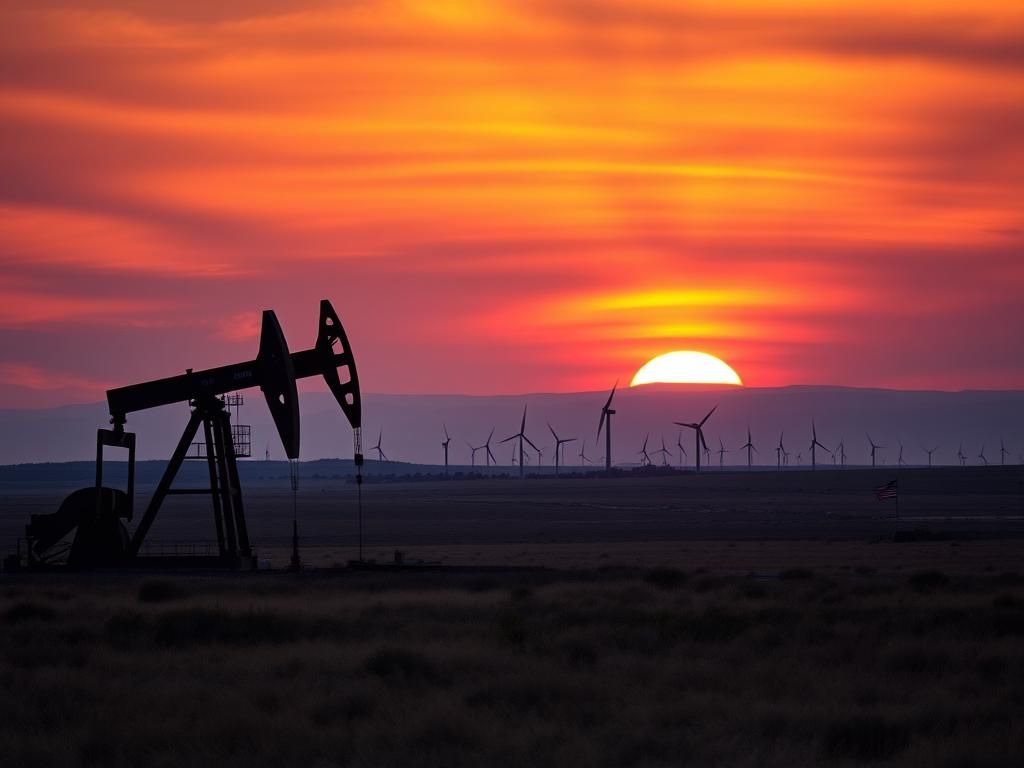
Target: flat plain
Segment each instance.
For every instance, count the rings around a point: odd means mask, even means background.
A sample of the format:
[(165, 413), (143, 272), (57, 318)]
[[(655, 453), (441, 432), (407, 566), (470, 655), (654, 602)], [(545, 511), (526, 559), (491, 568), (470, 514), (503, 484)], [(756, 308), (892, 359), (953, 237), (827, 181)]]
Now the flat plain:
[[(355, 486), (343, 478), (307, 478), (297, 498), (305, 572), (69, 572), (5, 574), (0, 582), (0, 679), (9, 695), (0, 699), (0, 753), (9, 765), (607, 766), (737, 765), (1017, 766), (1024, 751), (1024, 568), (1019, 470), (907, 470), (900, 473), (900, 502), (877, 502), (870, 490), (894, 476), (893, 470), (517, 479), (429, 480), (367, 483), (363, 491), (365, 556), (379, 568), (344, 568), (356, 555)], [(263, 562), (286, 564), (293, 502), (285, 479), (267, 478), (246, 486), (250, 525)], [(154, 529), (154, 547), (209, 541), (213, 531), (208, 508), (192, 498), (167, 511)], [(49, 511), (68, 489), (44, 486), (3, 488), (3, 530), (13, 543), (28, 513)], [(393, 567), (396, 550), (407, 566)]]

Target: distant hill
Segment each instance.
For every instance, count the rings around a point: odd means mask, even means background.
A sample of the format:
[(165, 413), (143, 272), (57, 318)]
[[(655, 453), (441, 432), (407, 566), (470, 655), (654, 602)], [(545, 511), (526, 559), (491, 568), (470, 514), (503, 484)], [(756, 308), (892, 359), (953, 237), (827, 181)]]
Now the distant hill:
[[(928, 461), (920, 446), (937, 447), (935, 463), (954, 464), (961, 440), (970, 464), (977, 464), (982, 447), (990, 463), (999, 464), (1000, 439), (1010, 451), (1006, 463), (1019, 463), (1024, 450), (1024, 391), (935, 392), (798, 386), (782, 388), (697, 389), (686, 387), (622, 389), (615, 397), (613, 460), (618, 464), (636, 464), (644, 438), (649, 434), (648, 452), (661, 447), (662, 437), (678, 463), (677, 438), (681, 430), (671, 422), (699, 420), (715, 403), (720, 406), (705, 428), (717, 467), (719, 438), (729, 450), (725, 464), (746, 464), (738, 448), (745, 442), (748, 423), (758, 450), (755, 463), (774, 466), (781, 431), (794, 467), (801, 452), (805, 466), (810, 463), (811, 418), (816, 421), (819, 439), (831, 449), (844, 438), (849, 464), (870, 464), (866, 432), (885, 447), (880, 462), (896, 463), (901, 439), (906, 462), (920, 465)], [(381, 429), (385, 453), (392, 461), (436, 465), (442, 462), (443, 423), (451, 434), (450, 461), (453, 466), (470, 464), (469, 443), (481, 446), (493, 426), (492, 448), (501, 466), (512, 466), (513, 443), (498, 443), (518, 430), (524, 404), (528, 406), (527, 435), (544, 451), (543, 462), (552, 463), (553, 441), (547, 422), (562, 436), (582, 440), (588, 457), (599, 462), (604, 446), (595, 442), (600, 410), (608, 392), (510, 396), (420, 395), (367, 395), (364, 399), (364, 451), (369, 461)], [(110, 420), (104, 403), (39, 410), (0, 410), (0, 464), (91, 461), (95, 452), (95, 430)], [(302, 460), (352, 457), (352, 431), (329, 394), (314, 392), (300, 394), (302, 414)], [(184, 404), (131, 415), (127, 427), (137, 433), (139, 460), (168, 458), (189, 415)], [(242, 410), (242, 422), (253, 425), (253, 465), (262, 464), (268, 447), (273, 460), (285, 458), (260, 392), (252, 389)], [(579, 441), (566, 446), (566, 463), (578, 466)], [(694, 439), (690, 429), (680, 433), (691, 463)], [(833, 460), (819, 450), (818, 463), (829, 464)], [(81, 471), (92, 476), (87, 463)]]

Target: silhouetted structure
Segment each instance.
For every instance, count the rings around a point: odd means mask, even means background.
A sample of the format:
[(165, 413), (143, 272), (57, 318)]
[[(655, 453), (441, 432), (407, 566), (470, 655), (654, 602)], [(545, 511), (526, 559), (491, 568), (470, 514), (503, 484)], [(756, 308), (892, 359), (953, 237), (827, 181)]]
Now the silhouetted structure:
[(527, 406), (524, 407), (521, 425), (519, 432), (501, 441), (503, 443), (518, 439), (519, 441), (518, 450), (520, 473), (520, 477), (524, 477), (525, 456), (524, 447), (524, 443), (528, 443), (533, 449), (539, 453), (539, 448), (529, 440), (525, 433)]
[(677, 446), (680, 452), (679, 465), (681, 469), (684, 465), (684, 461), (687, 454), (685, 449), (681, 441), (682, 434), (680, 430), (677, 436)]
[(554, 460), (556, 475), (559, 473), (560, 464), (563, 463), (562, 446), (571, 442), (576, 441), (576, 438), (559, 438), (557, 434), (549, 422), (548, 423), (549, 429), (556, 441), (555, 448), (555, 460)]
[(678, 426), (686, 427), (695, 430), (696, 456), (696, 471), (699, 472), (701, 465), (700, 456), (702, 447), (707, 451), (707, 446), (703, 431), (703, 427), (713, 413), (714, 413), (718, 406), (716, 404), (700, 422), (693, 423), (673, 422)]
[(812, 462), (812, 470), (816, 470), (816, 447), (821, 447), (825, 450), (828, 451), (827, 447), (818, 440), (816, 433), (816, 428), (813, 418), (812, 421), (812, 440), (810, 447)]
[(756, 452), (756, 448), (752, 442), (751, 432), (748, 425), (747, 436), (747, 442), (741, 448), (741, 450), (745, 449), (747, 451), (748, 463), (748, 470), (752, 470), (752, 452)]
[(874, 443), (870, 435), (866, 433), (867, 438), (871, 447), (870, 450), (870, 454), (873, 468), (877, 467), (876, 466), (876, 457), (878, 449), (884, 449), (884, 446), (878, 445)]
[(382, 430), (381, 428), (379, 435), (377, 443), (372, 449), (378, 452), (378, 461), (380, 462), (388, 460), (386, 455), (382, 449)]
[(611, 445), (611, 417), (617, 412), (610, 407), (617, 387), (617, 380), (606, 402), (602, 408), (597, 435), (597, 439), (600, 439), (602, 427), (605, 431), (606, 442), (605, 461), (606, 472), (610, 472), (612, 462)]
[[(240, 389), (259, 386), (263, 391), (288, 459), (298, 459), (300, 428), (296, 380), (322, 374), (354, 431), (354, 456), (357, 467), (362, 465), (361, 428), (361, 400), (355, 363), (346, 334), (329, 300), (321, 302), (317, 341), (314, 348), (291, 354), (274, 311), (264, 310), (258, 356), (250, 361), (176, 376), (110, 390), (106, 392), (113, 428), (97, 430), (96, 486), (74, 492), (53, 515), (34, 515), (26, 529), (30, 565), (47, 561), (47, 551), (77, 527), (67, 564), (74, 566), (114, 566), (135, 558), (166, 497), (177, 494), (206, 494), (211, 495), (220, 562), (237, 567), (254, 565), (244, 514), (230, 417), (220, 396)], [(124, 429), (128, 414), (178, 402), (189, 402), (193, 412), (148, 505), (130, 539), (122, 520), (133, 518), (136, 436)], [(209, 475), (209, 488), (171, 489), (175, 478), (200, 427), (204, 434)], [(106, 447), (125, 448), (128, 452), (127, 492), (103, 487), (103, 460)]]
[(446, 425), (443, 425), (445, 440), (441, 443), (444, 453), (444, 474), (448, 476), (449, 456), (449, 446), (451, 439), (447, 430)]

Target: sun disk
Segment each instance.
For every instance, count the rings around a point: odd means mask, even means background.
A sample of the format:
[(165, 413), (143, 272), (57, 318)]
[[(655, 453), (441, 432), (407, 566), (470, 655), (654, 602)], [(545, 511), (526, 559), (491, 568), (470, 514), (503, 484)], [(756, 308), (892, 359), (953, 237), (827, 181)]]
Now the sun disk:
[(655, 383), (723, 384), (741, 386), (743, 382), (733, 368), (719, 358), (703, 352), (693, 351), (673, 351), (653, 358), (639, 369), (631, 382), (630, 386)]

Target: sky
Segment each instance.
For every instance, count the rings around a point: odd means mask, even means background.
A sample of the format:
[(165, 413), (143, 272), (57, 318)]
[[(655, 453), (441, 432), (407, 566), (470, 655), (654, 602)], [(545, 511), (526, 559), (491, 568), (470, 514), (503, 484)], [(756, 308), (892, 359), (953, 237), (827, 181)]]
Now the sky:
[(1024, 3), (1012, 2), (668, 2), (657, 0), (614, 2), (322, 2), (318, 0), (0, 2), (0, 407), (37, 407), (102, 400), (105, 388), (255, 357), (261, 309), (275, 308), (293, 351), (314, 344), (319, 298), (331, 299), (349, 333), (365, 391), (482, 394), (603, 390), (664, 351), (693, 349), (720, 356), (752, 387), (816, 384), (941, 389), (1024, 387)]

